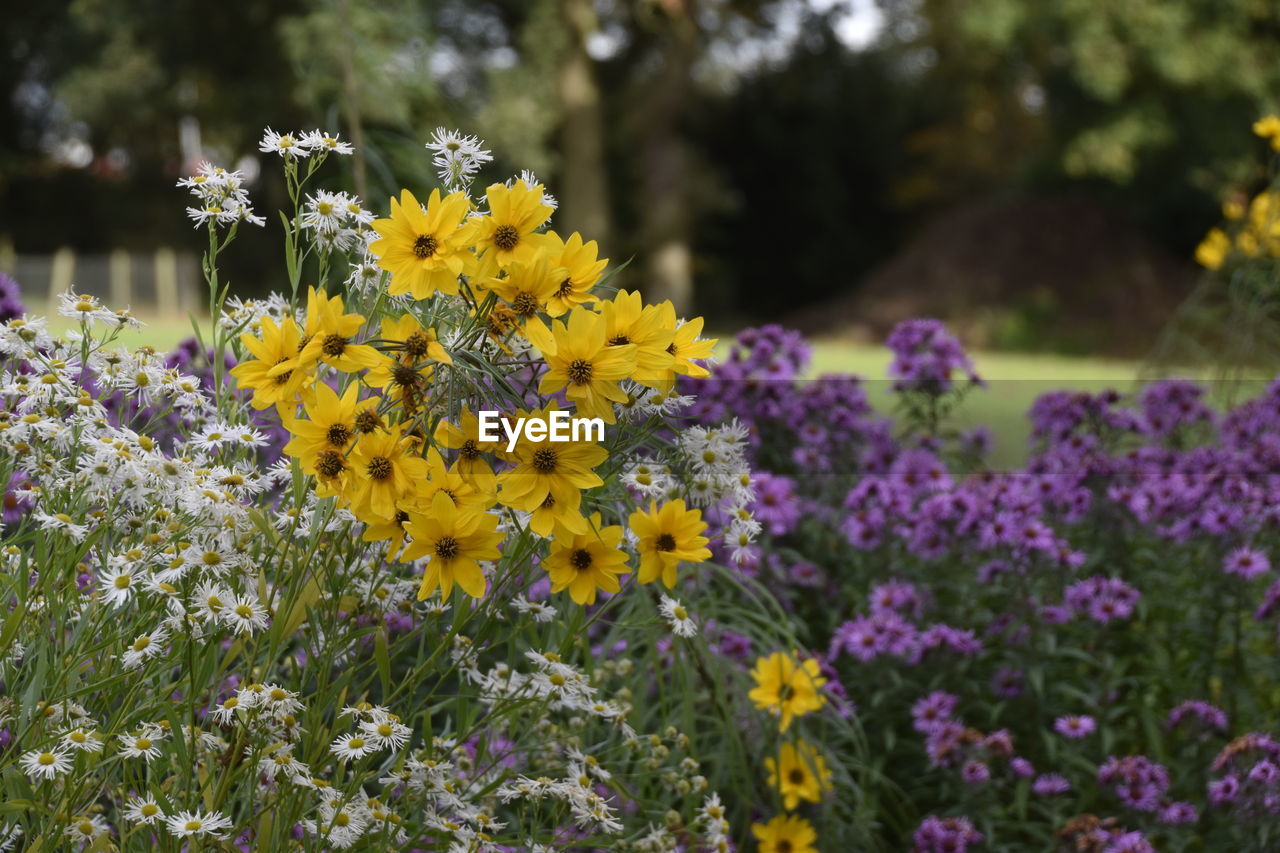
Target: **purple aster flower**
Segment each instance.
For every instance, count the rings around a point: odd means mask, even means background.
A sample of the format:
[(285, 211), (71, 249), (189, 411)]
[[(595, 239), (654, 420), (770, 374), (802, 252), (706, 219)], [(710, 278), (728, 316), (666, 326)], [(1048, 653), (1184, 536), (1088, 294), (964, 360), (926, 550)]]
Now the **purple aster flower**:
[(1197, 810), (1190, 802), (1172, 802), (1162, 807), (1158, 816), (1159, 822), (1167, 824), (1178, 825), (1195, 823), (1199, 817)]
[(943, 818), (930, 815), (920, 825), (913, 836), (914, 853), (966, 853), (969, 846), (980, 843), (983, 839), (982, 834), (976, 831), (970, 821), (965, 817)]
[(1071, 739), (1082, 739), (1096, 730), (1095, 720), (1091, 716), (1085, 715), (1078, 716), (1067, 716), (1059, 717), (1055, 722), (1054, 728), (1059, 734)]
[(914, 728), (919, 732), (926, 733), (939, 724), (950, 720), (959, 700), (957, 696), (941, 691), (936, 691), (916, 701), (912, 708), (912, 716)]
[(990, 770), (987, 764), (981, 761), (973, 760), (966, 763), (961, 770), (961, 775), (964, 781), (970, 784), (980, 784), (989, 781), (990, 777)]
[(1037, 777), (1032, 784), (1032, 791), (1039, 796), (1054, 796), (1063, 794), (1071, 790), (1071, 786), (1065, 777), (1056, 773), (1045, 773)]
[(23, 316), (27, 311), (21, 297), (21, 288), (17, 281), (7, 274), (0, 272), (0, 323)]
[(1223, 569), (1226, 573), (1250, 580), (1270, 570), (1270, 562), (1265, 553), (1248, 547), (1241, 547), (1232, 551), (1224, 560)]

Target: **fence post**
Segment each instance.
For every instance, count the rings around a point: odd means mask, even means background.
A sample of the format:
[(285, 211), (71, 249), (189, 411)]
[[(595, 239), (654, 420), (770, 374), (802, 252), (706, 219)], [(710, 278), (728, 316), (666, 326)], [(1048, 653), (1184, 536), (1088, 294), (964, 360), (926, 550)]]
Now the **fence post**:
[(72, 249), (64, 246), (56, 250), (52, 258), (49, 283), (48, 300), (51, 311), (57, 303), (58, 297), (72, 288), (75, 266), (75, 255)]
[(111, 299), (111, 307), (116, 310), (122, 310), (130, 306), (132, 302), (132, 283), (130, 257), (129, 253), (123, 249), (115, 249), (110, 253), (109, 266), (109, 287)]
[(156, 309), (158, 314), (163, 317), (172, 317), (178, 314), (178, 280), (177, 259), (174, 250), (168, 247), (161, 247), (156, 249), (154, 257), (154, 270)]

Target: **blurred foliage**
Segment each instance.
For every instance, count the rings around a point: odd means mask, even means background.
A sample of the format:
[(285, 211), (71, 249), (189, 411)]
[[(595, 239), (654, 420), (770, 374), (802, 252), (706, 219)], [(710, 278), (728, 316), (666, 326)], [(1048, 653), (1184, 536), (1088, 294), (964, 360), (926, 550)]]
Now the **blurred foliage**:
[[(191, 243), (172, 184), (184, 169), (182, 135), (198, 127), (200, 152), (230, 166), (248, 154), (266, 167), (253, 193), (267, 207), (281, 199), (273, 163), (255, 151), (261, 128), (335, 127), (363, 149), (341, 178), (378, 205), (393, 191), (391, 173), (434, 184), (422, 143), (438, 124), (486, 137), (499, 159), (488, 177), (504, 175), (515, 161), (532, 167), (565, 202), (560, 222), (600, 233), (607, 254), (635, 260), (619, 282), (726, 319), (760, 320), (849, 293), (941, 212), (989, 197), (1085, 193), (1182, 259), (1212, 222), (1223, 191), (1255, 180), (1255, 151), (1242, 128), (1275, 106), (1280, 87), (1280, 8), (1271, 0), (877, 0), (883, 26), (877, 38), (854, 51), (837, 37), (859, 0), (236, 0), (215, 9), (187, 0), (64, 0), (6, 8), (0, 75), (0, 225), (22, 251)], [(278, 252), (278, 234), (247, 235), (244, 257)], [(1045, 311), (1012, 319), (1019, 339), (1037, 337)], [(248, 260), (233, 276), (242, 287), (269, 288)], [(68, 144), (92, 148), (91, 164), (69, 164)]]

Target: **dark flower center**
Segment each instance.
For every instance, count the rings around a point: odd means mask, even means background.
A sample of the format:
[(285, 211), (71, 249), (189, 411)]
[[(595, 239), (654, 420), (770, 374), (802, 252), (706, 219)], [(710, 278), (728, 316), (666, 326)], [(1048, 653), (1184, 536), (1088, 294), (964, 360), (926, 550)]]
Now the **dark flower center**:
[(327, 431), (327, 439), (330, 444), (336, 447), (345, 447), (351, 437), (351, 430), (346, 424), (338, 423), (330, 426)]
[(438, 540), (435, 546), (435, 554), (442, 559), (448, 560), (456, 556), (459, 551), (459, 546), (455, 538), (449, 536), (445, 536)]
[(408, 387), (416, 385), (418, 381), (418, 372), (413, 368), (406, 365), (399, 365), (392, 371), (392, 378), (395, 383), (402, 387)]
[(573, 284), (571, 278), (567, 278), (562, 281), (557, 290), (555, 295), (562, 298), (573, 292)]
[(528, 291), (520, 291), (516, 295), (511, 304), (513, 309), (517, 314), (527, 317), (532, 316), (537, 313), (540, 306), (535, 296)]
[(319, 474), (326, 478), (333, 478), (340, 474), (345, 468), (345, 462), (341, 454), (333, 451), (324, 451), (318, 455), (316, 463), (316, 469)]
[(464, 459), (471, 460), (476, 458), (480, 455), (480, 451), (476, 443), (473, 439), (466, 439), (459, 449), (460, 456)]
[(805, 774), (800, 768), (793, 768), (789, 774), (789, 779), (791, 783), (797, 785), (802, 784), (805, 780)]
[(631, 340), (624, 334), (619, 334), (608, 340), (607, 342), (609, 346), (621, 346), (631, 344)]
[(569, 559), (570, 565), (579, 572), (589, 569), (592, 564), (592, 555), (585, 549), (577, 549), (571, 555)]
[(416, 359), (420, 359), (428, 354), (430, 339), (425, 333), (419, 331), (415, 331), (408, 336), (404, 343), (404, 349), (407, 354)]
[(391, 461), (385, 457), (378, 456), (372, 458), (368, 464), (367, 469), (367, 473), (372, 479), (380, 481), (388, 479), (392, 474), (393, 469)]
[(507, 224), (497, 226), (493, 236), (494, 245), (499, 249), (505, 251), (509, 251), (515, 248), (520, 239), (520, 235), (518, 231), (514, 226)]
[(787, 839), (781, 839), (775, 843), (775, 850), (779, 853), (792, 853), (793, 847), (792, 842)]
[(670, 343), (666, 349), (666, 353), (673, 355), (673, 356), (677, 354), (677, 350), (676, 346), (673, 342), (671, 345)]
[(567, 374), (571, 382), (576, 385), (582, 385), (590, 382), (592, 375), (592, 364), (588, 361), (582, 359), (578, 359), (571, 362), (567, 369)]
[(558, 461), (558, 453), (553, 449), (547, 448), (543, 448), (534, 452), (532, 463), (534, 469), (540, 473), (551, 473), (556, 470)]
[(417, 258), (422, 259), (427, 259), (434, 255), (439, 245), (435, 237), (431, 235), (419, 235), (414, 242), (412, 251)]
[[(277, 385), (282, 385), (287, 383), (293, 373), (293, 370), (289, 370), (277, 375), (275, 381)], [(288, 358), (281, 358), (276, 361), (276, 366), (289, 360)]]
[(673, 536), (669, 533), (663, 533), (656, 538), (655, 543), (655, 548), (660, 551), (665, 552), (669, 552), (675, 550), (677, 544)]
[(381, 428), (382, 424), (380, 417), (374, 412), (366, 409), (358, 413), (355, 418), (355, 427), (357, 432), (365, 434), (373, 432)]
[(347, 345), (347, 338), (336, 334), (330, 334), (325, 339), (322, 345), (322, 351), (324, 355), (331, 357), (340, 357), (344, 352)]

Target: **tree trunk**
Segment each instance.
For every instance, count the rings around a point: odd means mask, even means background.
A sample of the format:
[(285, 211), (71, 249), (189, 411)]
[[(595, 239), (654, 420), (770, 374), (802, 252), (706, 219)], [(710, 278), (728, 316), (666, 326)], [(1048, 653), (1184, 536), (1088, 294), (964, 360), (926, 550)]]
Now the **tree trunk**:
[(607, 251), (610, 225), (607, 178), (604, 160), (603, 120), (600, 93), (594, 77), (593, 61), (587, 51), (586, 39), (598, 26), (593, 0), (560, 0), (560, 7), (568, 38), (558, 77), (557, 88), (561, 112), (559, 185), (554, 189), (561, 204), (554, 221), (564, 237), (571, 231), (581, 231), (584, 240), (596, 239)]
[(641, 128), (640, 155), (643, 166), (642, 186), (641, 267), (645, 272), (641, 286), (647, 302), (671, 301), (679, 314), (686, 314), (693, 309), (693, 270), (690, 237), (691, 222), (687, 187), (689, 172), (688, 154), (680, 125), (687, 109), (692, 85), (691, 75), (698, 48), (699, 32), (691, 10), (685, 4), (668, 0), (663, 67), (653, 81)]

